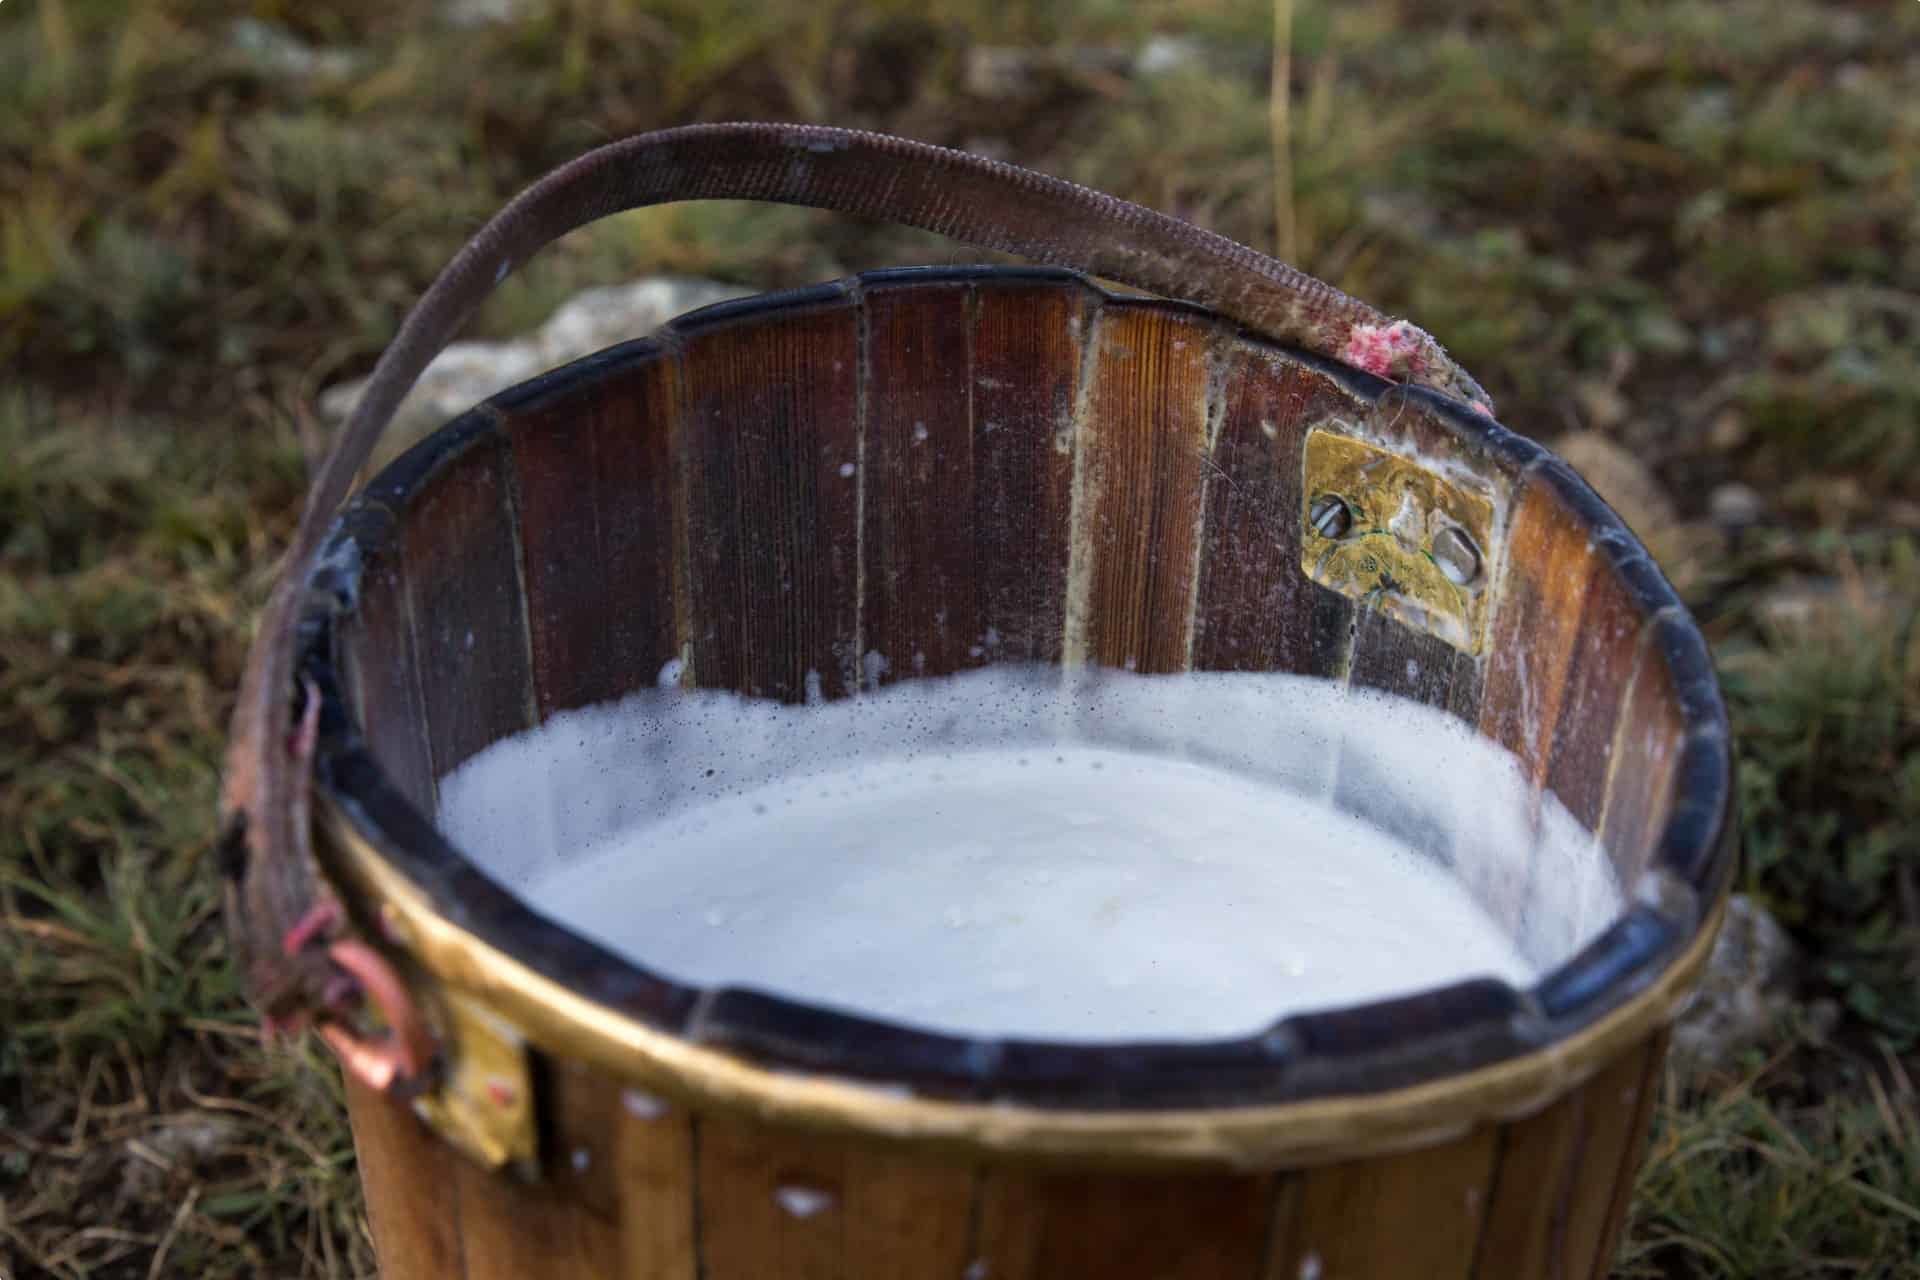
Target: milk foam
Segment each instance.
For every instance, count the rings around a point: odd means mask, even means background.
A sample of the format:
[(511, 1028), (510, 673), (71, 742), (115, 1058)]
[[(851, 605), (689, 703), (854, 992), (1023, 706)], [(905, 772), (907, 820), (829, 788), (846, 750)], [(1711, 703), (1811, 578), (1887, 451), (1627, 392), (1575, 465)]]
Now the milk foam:
[(713, 692), (664, 688), (559, 716), (481, 753), (441, 781), (440, 825), (452, 841), (539, 911), (655, 970), (698, 985), (741, 985), (951, 1032), (1080, 1040), (1238, 1036), (1292, 1012), (1350, 1004), (1483, 975), (1525, 985), (1599, 931), (1620, 911), (1620, 890), (1597, 842), (1550, 797), (1535, 805), (1515, 760), (1445, 713), (1306, 677), (1218, 673), (1166, 676), (1000, 665), (953, 677), (907, 681), (835, 703), (796, 707)]

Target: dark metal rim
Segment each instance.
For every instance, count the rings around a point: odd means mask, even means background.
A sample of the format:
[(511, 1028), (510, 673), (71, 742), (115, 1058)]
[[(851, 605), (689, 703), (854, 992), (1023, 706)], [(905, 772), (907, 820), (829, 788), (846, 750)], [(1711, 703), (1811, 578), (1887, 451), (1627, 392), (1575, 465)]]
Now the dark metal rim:
[[(361, 572), (383, 554), (409, 495), (496, 426), (485, 406), (453, 421), (393, 461), (339, 516), (311, 578), (302, 628), (302, 670), (324, 694), (317, 778), (365, 838), (425, 893), (441, 916), (556, 982), (646, 1025), (778, 1070), (820, 1073), (906, 1086), (925, 1096), (1086, 1110), (1249, 1106), (1400, 1089), (1519, 1057), (1579, 1031), (1643, 993), (1697, 938), (1731, 879), (1736, 852), (1727, 716), (1704, 639), (1642, 545), (1586, 484), (1544, 449), (1464, 405), (1425, 389), (1405, 388), (1288, 347), (1274, 350), (1321, 370), (1370, 402), (1387, 393), (1406, 395), (1518, 471), (1537, 472), (1587, 521), (1652, 626), (1654, 650), (1670, 669), (1686, 729), (1677, 772), (1681, 790), (1650, 862), (1667, 891), (1637, 902), (1586, 948), (1526, 990), (1484, 978), (1388, 1000), (1287, 1017), (1252, 1035), (1211, 1041), (1071, 1043), (945, 1035), (749, 989), (690, 987), (632, 962), (538, 914), (469, 861), (396, 789), (372, 756), (346, 705), (336, 661), (334, 622), (356, 609)], [(849, 285), (832, 284), (716, 304), (669, 324), (668, 338), (724, 321), (759, 319), (845, 297)], [(857, 284), (1022, 281), (1104, 293), (1075, 272), (1039, 268), (963, 267), (867, 272)], [(641, 340), (605, 350), (502, 393), (497, 401), (533, 394), (661, 351), (659, 342)], [(1193, 311), (1190, 305), (1128, 298), (1125, 303)]]

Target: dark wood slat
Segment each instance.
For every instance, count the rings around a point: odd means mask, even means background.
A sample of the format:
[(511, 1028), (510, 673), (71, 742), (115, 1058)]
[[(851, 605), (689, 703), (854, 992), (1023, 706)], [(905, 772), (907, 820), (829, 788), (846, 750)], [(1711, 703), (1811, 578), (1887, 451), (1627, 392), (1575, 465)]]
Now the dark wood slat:
[[(470, 1161), (456, 1160), (452, 1176), (462, 1208), (465, 1280), (517, 1280), (545, 1276), (571, 1277), (614, 1276), (619, 1262), (618, 1229), (557, 1187), (546, 1183), (529, 1185), (506, 1172), (491, 1172)], [(420, 1189), (423, 1196), (445, 1195), (445, 1186)]]
[(1074, 412), (1085, 331), (1096, 312), (1095, 294), (1059, 284), (982, 283), (976, 288), (972, 341), (972, 369), (975, 560), (984, 659), (1057, 662), (1061, 653), (1070, 531)]
[(1498, 1147), (1498, 1129), (1485, 1126), (1462, 1138), (1422, 1150), (1328, 1166), (1301, 1174), (1298, 1191), (1285, 1197), (1266, 1280), (1361, 1277), (1372, 1280), (1462, 1280), (1470, 1274), (1487, 1209), (1488, 1191)]
[(960, 1277), (966, 1266), (973, 1174), (967, 1165), (949, 1160), (760, 1125), (734, 1117), (702, 1118), (698, 1165), (700, 1215), (707, 1228), (702, 1235), (702, 1275), (709, 1280), (769, 1277)]
[(397, 559), (388, 555), (362, 575), (358, 608), (347, 620), (341, 636), (347, 679), (371, 753), (401, 794), (424, 815), (437, 813), (437, 785), (426, 735), (427, 720), (422, 696), (405, 582)]
[(844, 1236), (848, 1276), (963, 1277), (968, 1261), (969, 1231), (975, 1175), (973, 1168), (956, 1161), (891, 1151), (882, 1146), (853, 1147), (846, 1164)]
[(985, 626), (976, 594), (973, 390), (969, 356), (973, 323), (971, 291), (966, 284), (871, 286), (865, 294), (868, 386), (866, 398), (863, 648), (884, 658), (887, 680), (950, 673), (985, 661)]
[(691, 1111), (630, 1087), (622, 1087), (608, 1124), (615, 1132), (616, 1180), (619, 1192), (621, 1276), (663, 1280), (695, 1280), (698, 1274), (695, 1117)]
[(458, 460), (436, 474), (410, 504), (400, 534), (434, 773), (441, 778), (479, 750), (534, 723), (534, 703), (508, 450), (497, 431), (488, 431), (475, 437)]
[(798, 1280), (837, 1280), (846, 1275), (844, 1240), (847, 1153), (843, 1147), (809, 1141), (804, 1135), (767, 1129), (739, 1118), (702, 1117), (696, 1174), (701, 1222), (701, 1275), (707, 1280), (757, 1280), (776, 1275)]
[[(1494, 613), (1488, 621), (1478, 732), (1515, 755), (1536, 799), (1544, 789), (1557, 721), (1594, 559), (1585, 530), (1557, 491), (1535, 475), (1515, 494), (1507, 534), (1505, 565), (1495, 589)], [(1500, 859), (1482, 858), (1459, 861), (1462, 880), (1482, 908), (1516, 937), (1533, 893), (1537, 859), (1518, 867)]]
[(1632, 1184), (1641, 1124), (1649, 1115), (1642, 1105), (1650, 1062), (1664, 1056), (1664, 1038), (1656, 1036), (1625, 1053), (1544, 1111), (1506, 1126), (1505, 1146), (1475, 1275), (1482, 1280), (1522, 1275), (1551, 1280), (1586, 1280), (1607, 1274), (1601, 1250), (1618, 1186)]
[(1349, 680), (1353, 686), (1374, 689), (1440, 709), (1451, 710), (1472, 722), (1479, 697), (1478, 667), (1475, 658), (1432, 635), (1408, 627), (1373, 609), (1360, 609), (1349, 666)]
[[(1445, 709), (1454, 696), (1457, 677), (1471, 686), (1477, 669), (1472, 658), (1437, 638), (1411, 629), (1377, 611), (1361, 608), (1357, 615), (1349, 679), (1352, 687), (1371, 689)], [(1334, 777), (1333, 804), (1341, 812), (1366, 815), (1366, 820), (1413, 849), (1443, 865), (1453, 865), (1456, 855), (1452, 823), (1433, 821), (1429, 810), (1417, 805), (1381, 805), (1377, 798), (1380, 788), (1394, 786), (1398, 780), (1381, 775), (1376, 751), (1366, 744), (1356, 743), (1343, 747)]]
[(1477, 724), (1484, 695), (1486, 664), (1484, 657), (1456, 658), (1448, 710), (1467, 725)]
[(1350, 400), (1322, 375), (1257, 345), (1236, 341), (1226, 353), (1219, 421), (1206, 478), (1207, 544), (1195, 606), (1193, 664), (1195, 669), (1332, 673), (1344, 664), (1352, 609), (1348, 600), (1311, 582), (1300, 568), (1302, 450), (1307, 431)]
[[(1349, 668), (1349, 684), (1448, 710), (1469, 720), (1477, 707), (1480, 684), (1480, 664), (1475, 658), (1431, 635), (1414, 630), (1376, 610), (1362, 608), (1358, 611)], [(1414, 807), (1393, 805), (1383, 807), (1369, 797), (1377, 787), (1392, 780), (1378, 777), (1372, 753), (1357, 747), (1343, 755), (1334, 788), (1334, 805), (1346, 813), (1361, 813), (1412, 848), (1442, 864), (1454, 865), (1457, 855), (1452, 824), (1434, 824)]]
[(623, 1192), (619, 1153), (621, 1130), (618, 1123), (619, 1089), (615, 1081), (582, 1063), (540, 1058), (540, 1097), (546, 1105), (541, 1146), (544, 1157), (543, 1177), (566, 1194), (609, 1221), (619, 1221)]
[[(1087, 558), (1086, 566), (1070, 568), (1070, 576), (1085, 574), (1085, 657), (1098, 665), (1155, 673), (1188, 668), (1198, 552), (1204, 524), (1208, 442), (1208, 378), (1217, 329), (1207, 321), (1162, 308), (1114, 303), (1105, 307), (1097, 324), (1090, 385), (1084, 388), (1076, 455), (1074, 556)], [(1068, 627), (1073, 628), (1077, 589), (1070, 580)]]
[(1656, 837), (1672, 805), (1673, 772), (1677, 763), (1683, 730), (1671, 673), (1658, 648), (1652, 628), (1647, 628), (1636, 647), (1634, 673), (1623, 695), (1608, 768), (1605, 799), (1599, 827), (1600, 839), (1623, 886), (1632, 886), (1650, 859)]
[(983, 1174), (974, 1257), (983, 1267), (978, 1273), (994, 1280), (1063, 1280), (1067, 1277), (1100, 1277), (1104, 1280), (1243, 1280), (1257, 1273), (1273, 1206), (1275, 1174), (1162, 1176), (1111, 1174), (1040, 1174), (996, 1165)]
[(1664, 1035), (1634, 1047), (1546, 1109), (1505, 1127), (1503, 1152), (1475, 1274), (1477, 1280), (1522, 1275), (1550, 1280), (1586, 1280), (1607, 1274), (1609, 1216), (1620, 1188), (1631, 1188), (1650, 1100), (1649, 1070), (1664, 1058)]
[(1638, 1171), (1643, 1163), (1651, 1137), (1654, 1111), (1660, 1097), (1671, 1032), (1663, 1028), (1651, 1037), (1646, 1047), (1644, 1071), (1633, 1106), (1635, 1113), (1630, 1123), (1628, 1146), (1613, 1186), (1611, 1200), (1590, 1272), (1596, 1279), (1610, 1275), (1629, 1213)]
[(683, 353), (685, 408), (682, 437), (690, 592), (688, 634), (697, 684), (792, 701), (805, 697), (810, 673), (817, 675), (823, 696), (840, 697), (856, 685), (858, 622), (858, 318), (851, 300), (842, 297), (748, 323), (724, 322), (685, 333)]
[(1594, 559), (1587, 530), (1555, 489), (1535, 476), (1517, 493), (1508, 531), (1504, 572), (1497, 588), (1496, 611), (1488, 627), (1486, 669), (1479, 722), (1480, 732), (1515, 754), (1536, 784), (1544, 783), (1560, 705)]
[(644, 348), (629, 359), (609, 362), (591, 378), (566, 382), (549, 397), (512, 405), (507, 425), (518, 478), (535, 685), (542, 715), (610, 699), (653, 685), (660, 668), (677, 653), (673, 581), (674, 528), (672, 430), (677, 414), (676, 363)]
[(461, 1158), (421, 1124), (404, 1105), (371, 1090), (348, 1074), (344, 1078), (359, 1174), (384, 1280), (461, 1280), (465, 1275), (461, 1206), (453, 1185), (454, 1163)]
[(1596, 561), (1592, 581), (1587, 589), (1554, 734), (1546, 785), (1577, 820), (1590, 829), (1598, 829), (1620, 712), (1635, 665), (1642, 622), (1638, 610), (1621, 578), (1609, 565)]

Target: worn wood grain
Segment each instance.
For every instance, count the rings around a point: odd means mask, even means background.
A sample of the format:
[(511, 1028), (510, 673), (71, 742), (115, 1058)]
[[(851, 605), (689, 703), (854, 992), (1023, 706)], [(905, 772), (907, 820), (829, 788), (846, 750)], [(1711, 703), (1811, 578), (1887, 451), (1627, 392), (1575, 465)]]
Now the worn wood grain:
[(1635, 664), (1642, 621), (1640, 612), (1615, 569), (1596, 558), (1592, 565), (1554, 730), (1545, 785), (1576, 820), (1589, 829), (1598, 829), (1618, 723)]
[(611, 1222), (620, 1220), (626, 1191), (620, 1157), (621, 1133), (619, 1085), (605, 1074), (581, 1063), (540, 1055), (538, 1092), (545, 1105), (541, 1118), (542, 1132), (543, 1178), (564, 1189), (565, 1194)]
[(699, 1273), (699, 1207), (696, 1199), (695, 1158), (697, 1147), (697, 1119), (691, 1111), (629, 1087), (619, 1091), (619, 1109), (610, 1122), (617, 1129), (616, 1154), (617, 1181), (620, 1191), (620, 1253), (623, 1276), (655, 1280), (695, 1280)]
[(834, 1280), (846, 1274), (844, 1247), (847, 1152), (843, 1146), (810, 1140), (803, 1134), (769, 1129), (735, 1117), (707, 1116), (701, 1119), (695, 1171), (701, 1228), (699, 1273), (709, 1280), (755, 1280), (776, 1274), (798, 1280)]
[(1376, 610), (1360, 609), (1349, 664), (1349, 681), (1352, 686), (1373, 689), (1455, 714), (1470, 723), (1477, 720), (1481, 690), (1481, 660), (1432, 635), (1411, 629)]
[(1208, 381), (1215, 330), (1210, 324), (1180, 312), (1114, 302), (1103, 309), (1096, 326), (1088, 384), (1083, 387), (1075, 449), (1074, 522), (1067, 605), (1068, 649), (1099, 665), (1149, 673), (1185, 670), (1188, 666), (1194, 591), (1205, 521), (1203, 482), (1209, 449)]
[(984, 1173), (980, 1189), (979, 1224), (972, 1252), (980, 1275), (999, 1280), (1051, 1280), (1068, 1277), (1099, 1277), (1110, 1280), (1241, 1280), (1257, 1272), (1273, 1205), (1275, 1177), (1267, 1174), (1176, 1176), (1037, 1173), (996, 1165)]
[(1605, 797), (1599, 827), (1600, 838), (1623, 885), (1632, 885), (1651, 859), (1656, 836), (1670, 810), (1682, 726), (1670, 670), (1658, 648), (1652, 628), (1646, 629), (1635, 648), (1633, 672), (1623, 696), (1607, 772)]
[(346, 686), (351, 690), (370, 750), (395, 787), (421, 812), (437, 812), (437, 784), (427, 737), (427, 723), (405, 579), (397, 557), (390, 554), (366, 571), (361, 580), (359, 606), (342, 635)]
[(455, 1180), (455, 1165), (462, 1158), (431, 1132), (427, 1131), (404, 1105), (372, 1090), (347, 1075), (345, 1087), (359, 1173), (383, 1280), (458, 1280), (466, 1275), (464, 1225)]
[(1664, 1028), (1654, 1034), (1645, 1046), (1644, 1069), (1637, 1091), (1630, 1100), (1622, 1093), (1622, 1106), (1632, 1105), (1634, 1113), (1628, 1124), (1627, 1145), (1611, 1191), (1610, 1201), (1593, 1260), (1591, 1273), (1596, 1279), (1610, 1275), (1628, 1217), (1638, 1172), (1643, 1164), (1652, 1133), (1654, 1111), (1661, 1095), (1663, 1076), (1671, 1040), (1671, 1028)]
[(1199, 670), (1274, 671), (1332, 674), (1344, 666), (1350, 628), (1351, 602), (1311, 582), (1300, 569), (1301, 473), (1305, 433), (1346, 400), (1322, 374), (1260, 347), (1236, 342), (1224, 353), (1217, 423), (1204, 479), (1207, 528), (1194, 609), (1192, 666)]
[(689, 561), (689, 634), (694, 679), (703, 687), (730, 689), (756, 696), (800, 702), (816, 680), (822, 697), (840, 697), (857, 687), (859, 440), (857, 377), (859, 358), (858, 314), (851, 298), (836, 296), (750, 325), (720, 318), (683, 334), (684, 407), (680, 433)]
[(897, 284), (869, 287), (863, 296), (866, 312), (864, 472), (867, 477), (863, 533), (862, 649), (879, 656), (865, 675), (880, 680), (947, 674), (985, 661), (985, 631), (977, 594), (973, 415), (970, 358), (973, 298), (968, 284), (938, 286)]
[(1623, 1166), (1635, 1134), (1649, 1114), (1642, 1105), (1646, 1071), (1665, 1045), (1640, 1044), (1538, 1114), (1505, 1125), (1501, 1136), (1499, 1166), (1492, 1188), (1486, 1228), (1478, 1252), (1475, 1280), (1512, 1276), (1538, 1277), (1542, 1280), (1583, 1280), (1607, 1272), (1600, 1247), (1620, 1176), (1630, 1185), (1633, 1170)]
[(976, 1175), (972, 1167), (955, 1159), (925, 1156), (869, 1144), (850, 1150), (844, 1173), (845, 1201), (843, 1233), (847, 1275), (961, 1277), (969, 1260), (969, 1240)]
[(974, 491), (971, 514), (976, 540), (976, 593), (982, 626), (979, 642), (986, 660), (1059, 661), (1063, 637), (1073, 472), (1074, 406), (1083, 363), (1084, 336), (1094, 313), (1093, 294), (1073, 286), (1010, 282), (983, 283), (975, 290), (971, 345)]
[(472, 441), (458, 461), (437, 473), (414, 499), (399, 531), (434, 775), (441, 778), (485, 746), (535, 723), (526, 614), (508, 449), (497, 432), (488, 431)]
[(526, 568), (533, 679), (541, 716), (610, 699), (653, 685), (660, 668), (677, 653), (673, 583), (674, 519), (672, 451), (677, 412), (677, 362), (638, 344), (629, 356), (598, 356), (591, 372), (564, 383), (546, 395), (515, 397), (504, 406), (517, 479), (522, 546)]
[[(1478, 732), (1516, 756), (1536, 799), (1544, 790), (1554, 733), (1594, 559), (1585, 530), (1556, 490), (1535, 476), (1514, 495), (1504, 567), (1500, 575), (1484, 658)], [(1536, 866), (1486, 858), (1460, 861), (1462, 881), (1476, 900), (1498, 923), (1517, 935), (1533, 888)]]
[(1421, 1150), (1326, 1166), (1305, 1173), (1282, 1200), (1266, 1280), (1298, 1280), (1301, 1276), (1328, 1280), (1464, 1280), (1470, 1274), (1488, 1207), (1488, 1191), (1498, 1144), (1498, 1130), (1486, 1125), (1460, 1138)]
[(1502, 578), (1488, 635), (1486, 669), (1479, 725), (1481, 733), (1516, 755), (1536, 785), (1544, 783), (1558, 710), (1579, 626), (1594, 559), (1587, 530), (1553, 487), (1534, 477), (1515, 495)]
[[(460, 1202), (465, 1267), (462, 1280), (528, 1280), (532, 1277), (612, 1277), (619, 1262), (617, 1228), (550, 1180), (531, 1185), (504, 1171), (489, 1171), (468, 1160), (455, 1161), (452, 1187)], [(423, 1196), (445, 1195), (444, 1186), (420, 1188)]]

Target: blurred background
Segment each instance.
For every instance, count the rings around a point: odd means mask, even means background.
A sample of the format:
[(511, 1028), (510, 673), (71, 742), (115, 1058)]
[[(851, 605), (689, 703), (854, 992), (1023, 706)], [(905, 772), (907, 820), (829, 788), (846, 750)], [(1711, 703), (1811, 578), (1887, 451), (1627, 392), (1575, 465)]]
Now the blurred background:
[[(542, 171), (605, 139), (698, 119), (792, 119), (882, 129), (1016, 161), (1152, 205), (1271, 251), (1434, 333), (1494, 394), (1503, 421), (1564, 451), (1652, 546), (1713, 640), (1736, 722), (1748, 855), (1737, 910), (1704, 997), (1680, 1036), (1618, 1270), (1620, 1276), (1920, 1276), (1920, 275), (1920, 2), (1792, 0), (1379, 0), (790, 3), (786, 0), (257, 0), (0, 0), (0, 971), (0, 1276), (367, 1276), (373, 1271), (334, 1068), (310, 1046), (263, 1049), (228, 965), (209, 850), (217, 760), (251, 622), (297, 514), (307, 467), (407, 306), (482, 218)], [(778, 207), (706, 204), (624, 215), (573, 235), (506, 284), (467, 336), (517, 344), (469, 350), (478, 380), (505, 380), (650, 327), (677, 306), (884, 265), (982, 259), (941, 239)], [(664, 276), (647, 289), (576, 299), (573, 328), (547, 321), (584, 289)]]

